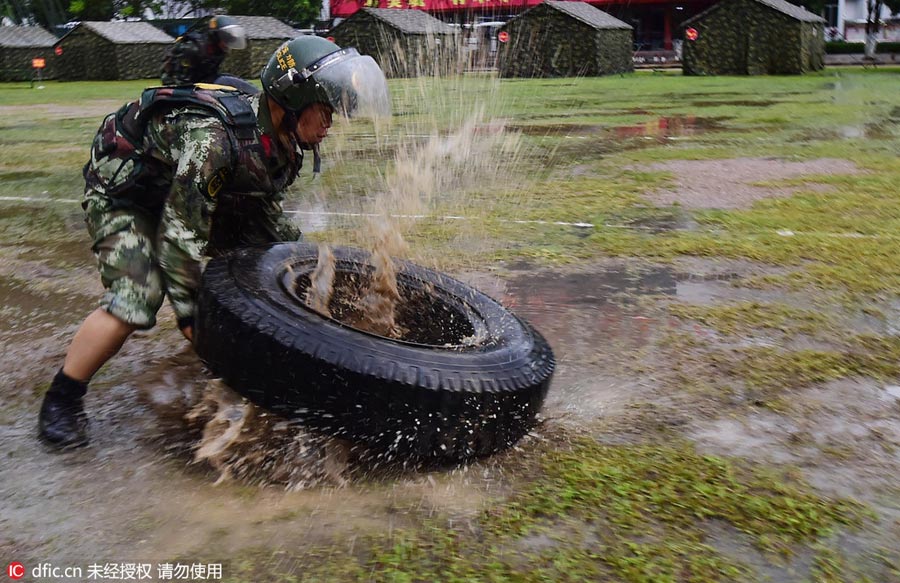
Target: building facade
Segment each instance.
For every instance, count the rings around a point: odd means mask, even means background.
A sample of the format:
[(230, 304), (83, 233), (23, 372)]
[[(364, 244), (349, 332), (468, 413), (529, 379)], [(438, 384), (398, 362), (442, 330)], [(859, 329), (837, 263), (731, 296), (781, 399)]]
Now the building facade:
[(147, 22), (100, 22), (84, 21), (73, 28), (55, 44), (58, 79), (64, 80), (121, 80), (159, 77), (164, 53), (175, 39)]
[(459, 30), (421, 10), (397, 10), (374, 8), (365, 8), (356, 12), (333, 28), (328, 34), (338, 45), (355, 47), (363, 54), (372, 55), (389, 77), (410, 77), (444, 73), (448, 67), (459, 63), (456, 58), (459, 45), (457, 41)]
[(685, 75), (755, 75), (800, 74), (821, 69), (824, 65), (824, 19), (784, 0), (722, 0), (708, 10), (685, 22), (683, 58), (683, 70)]
[[(633, 49), (637, 51), (670, 51), (674, 49), (682, 22), (714, 4), (716, 0), (594, 0), (587, 2), (631, 26), (633, 30)], [(495, 21), (505, 21), (539, 4), (543, 0), (330, 0), (330, 17), (337, 19), (346, 18), (362, 8), (377, 8), (410, 9), (426, 11), (445, 21), (461, 24)]]
[(501, 30), (507, 39), (501, 48), (498, 57), (499, 74), (504, 77), (543, 77), (598, 76), (633, 71), (632, 27), (585, 2), (548, 0), (511, 19)]
[(56, 37), (40, 27), (34, 26), (0, 26), (0, 81), (19, 81), (35, 79), (51, 79), (56, 77), (56, 65), (53, 50), (53, 46), (56, 41)]

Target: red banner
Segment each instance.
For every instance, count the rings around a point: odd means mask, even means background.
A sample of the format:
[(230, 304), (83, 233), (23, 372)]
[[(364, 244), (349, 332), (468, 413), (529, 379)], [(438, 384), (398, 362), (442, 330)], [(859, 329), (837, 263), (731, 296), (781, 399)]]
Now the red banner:
[(430, 12), (501, 9), (505, 12), (516, 11), (539, 4), (544, 0), (331, 0), (331, 16), (345, 18), (351, 15), (361, 8), (421, 9)]

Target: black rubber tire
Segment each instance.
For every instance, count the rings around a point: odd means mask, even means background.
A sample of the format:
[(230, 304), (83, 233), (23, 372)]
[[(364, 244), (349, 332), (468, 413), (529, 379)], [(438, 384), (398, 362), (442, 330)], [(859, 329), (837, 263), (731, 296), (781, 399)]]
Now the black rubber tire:
[[(482, 330), (476, 346), (446, 346), (399, 341), (361, 331), (308, 309), (286, 290), (285, 273), (311, 272), (317, 260), (317, 245), (283, 242), (269, 247), (245, 248), (210, 261), (204, 272), (196, 316), (195, 349), (211, 371), (252, 402), (340, 437), (363, 441), (378, 448), (423, 458), (457, 460), (490, 454), (513, 444), (529, 430), (549, 388), (555, 362), (550, 346), (537, 331), (486, 295), (446, 275), (406, 262), (398, 262), (398, 279), (408, 290), (427, 286), (429, 297), (439, 297), (453, 317), (469, 319), (465, 325)], [(339, 247), (333, 249), (339, 272), (371, 274), (366, 251)]]

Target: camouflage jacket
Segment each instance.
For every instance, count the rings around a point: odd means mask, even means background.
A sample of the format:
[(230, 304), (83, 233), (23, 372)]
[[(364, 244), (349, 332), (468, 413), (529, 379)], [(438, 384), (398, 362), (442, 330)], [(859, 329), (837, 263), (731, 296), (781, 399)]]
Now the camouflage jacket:
[[(116, 208), (134, 207), (158, 216), (166, 206), (177, 216), (185, 239), (193, 242), (186, 251), (191, 260), (199, 260), (202, 255), (244, 245), (298, 239), (300, 231), (284, 217), (281, 205), (283, 191), (292, 183), (300, 168), (303, 155), (295, 143), (292, 150), (284, 147), (266, 131), (259, 119), (260, 96), (247, 96), (231, 92), (247, 109), (253, 123), (239, 132), (225, 123), (221, 115), (206, 107), (194, 104), (153, 109), (138, 143), (133, 143), (118, 134), (112, 137), (103, 134), (109, 131), (108, 116), (94, 140), (91, 159), (85, 167), (86, 194), (107, 196)], [(190, 91), (186, 87), (162, 91)], [(109, 158), (111, 149), (121, 157)], [(116, 143), (118, 149), (103, 144)], [(127, 151), (132, 144), (135, 150)]]
[(219, 69), (225, 58), (226, 54), (209, 42), (208, 34), (204, 32), (191, 32), (177, 38), (171, 47), (166, 52), (161, 73), (161, 80), (164, 85), (189, 85), (195, 83), (211, 83), (217, 78)]

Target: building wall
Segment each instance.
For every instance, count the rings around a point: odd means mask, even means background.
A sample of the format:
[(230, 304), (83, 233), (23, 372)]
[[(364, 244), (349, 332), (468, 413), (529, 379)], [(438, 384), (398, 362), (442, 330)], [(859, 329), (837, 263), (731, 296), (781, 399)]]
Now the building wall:
[(78, 27), (68, 34), (57, 44), (63, 48), (63, 53), (59, 58), (58, 78), (65, 81), (86, 80), (109, 80), (118, 78), (118, 61), (113, 44), (83, 27)]
[(682, 59), (684, 75), (742, 74), (746, 72), (746, 38), (741, 32), (743, 21), (742, 15), (735, 10), (731, 10), (730, 8), (719, 7), (698, 20), (690, 22), (688, 27), (697, 30), (698, 37), (693, 41), (686, 38), (682, 48)]
[(751, 0), (727, 0), (706, 15), (687, 25), (699, 31), (696, 41), (685, 40), (682, 55), (684, 74), (691, 75), (797, 74), (821, 68), (824, 57), (823, 24), (802, 22)]
[(767, 8), (755, 2), (744, 0), (742, 9), (746, 15), (743, 30), (747, 40), (746, 74), (753, 75), (802, 73), (804, 69), (803, 64), (802, 35), (802, 23), (782, 13)]
[(501, 46), (498, 56), (498, 69), (501, 77), (541, 77), (596, 76), (633, 70), (632, 47), (632, 32), (628, 30), (596, 29), (544, 4), (530, 10), (524, 15), (509, 22), (503, 29), (510, 34), (510, 40)]
[(804, 72), (820, 70), (824, 68), (825, 49), (825, 23), (814, 23), (804, 22), (802, 25), (802, 41), (801, 45), (802, 53), (802, 63)]
[(17, 47), (0, 47), (0, 81), (27, 81), (37, 77), (32, 65), (32, 58), (44, 58), (46, 66), (41, 72), (41, 79), (55, 79), (55, 58), (52, 47), (21, 48)]
[(287, 39), (249, 39), (245, 49), (232, 51), (228, 54), (220, 68), (220, 72), (230, 74), (250, 80), (258, 79), (262, 70), (275, 50)]
[(455, 60), (461, 50), (461, 40), (458, 35), (446, 34), (437, 35), (427, 34), (405, 34), (364, 12), (358, 12), (330, 32), (335, 43), (342, 47), (355, 47), (362, 54), (369, 55), (373, 57), (388, 77), (414, 77), (424, 75), (441, 75), (458, 64)]
[(631, 30), (625, 29), (607, 29), (596, 32), (597, 52), (597, 66), (595, 75), (615, 74), (634, 71), (633, 46), (633, 34)]
[(391, 53), (391, 62), (389, 66), (389, 76), (398, 77), (441, 76), (454, 72), (461, 72), (465, 65), (464, 53), (461, 35), (451, 34), (436, 35), (428, 34), (420, 34), (412, 35), (397, 33), (394, 42)]
[(120, 44), (114, 45), (117, 74), (113, 79), (122, 80), (153, 78), (159, 78), (164, 55), (169, 45), (168, 43), (142, 43), (140, 44)]
[(391, 76), (392, 70), (393, 53), (400, 51), (398, 35), (380, 21), (368, 14), (361, 11), (341, 23), (335, 28), (330, 33), (335, 43), (342, 47), (355, 47), (362, 54), (372, 56), (385, 72)]
[(61, 80), (69, 81), (80, 80), (121, 80), (159, 78), (163, 57), (170, 43), (151, 43), (115, 44), (85, 28), (78, 28), (66, 35), (57, 45), (62, 47), (64, 53), (55, 59), (57, 76)]

